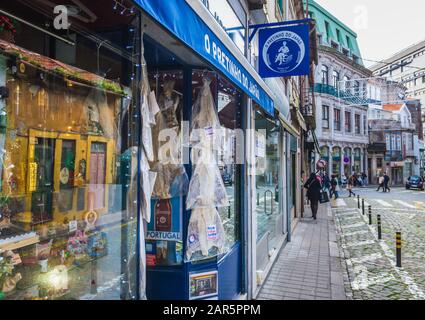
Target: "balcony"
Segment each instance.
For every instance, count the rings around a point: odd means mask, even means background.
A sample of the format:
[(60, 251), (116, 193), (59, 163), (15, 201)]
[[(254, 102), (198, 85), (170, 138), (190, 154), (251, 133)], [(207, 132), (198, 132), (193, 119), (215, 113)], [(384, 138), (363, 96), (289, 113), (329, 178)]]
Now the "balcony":
[(369, 144), (367, 150), (369, 151), (367, 152), (382, 153), (386, 153), (386, 143), (376, 142)]
[(405, 156), (408, 157), (413, 157), (417, 156), (415, 154), (415, 150), (411, 149), (410, 150), (406, 150), (405, 152)]
[(385, 161), (401, 161), (403, 160), (403, 156), (402, 151), (396, 151), (392, 150), (394, 151), (387, 151), (385, 155)]
[(313, 90), (315, 93), (324, 94), (328, 94), (341, 99), (351, 104), (358, 105), (367, 105), (373, 103), (374, 100), (370, 99), (363, 98), (359, 96), (355, 95), (349, 91), (343, 91), (341, 90), (339, 91), (334, 87), (330, 85), (324, 84), (315, 84)]

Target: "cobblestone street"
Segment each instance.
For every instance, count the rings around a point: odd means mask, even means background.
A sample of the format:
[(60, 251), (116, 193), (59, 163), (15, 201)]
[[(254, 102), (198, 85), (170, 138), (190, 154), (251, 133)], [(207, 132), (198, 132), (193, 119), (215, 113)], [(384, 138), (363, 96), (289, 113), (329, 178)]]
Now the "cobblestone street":
[[(363, 189), (359, 191), (360, 197), (365, 199), (365, 215), (362, 215), (362, 210), (358, 208), (357, 198), (350, 198), (344, 197), (332, 202), (333, 212), (337, 233), (338, 243), (341, 248), (346, 267), (345, 287), (348, 298), (372, 300), (425, 299), (425, 205), (424, 201), (415, 201), (416, 198), (423, 199), (423, 192), (409, 191), (397, 187), (387, 194), (378, 193), (373, 189)], [(396, 268), (395, 247), (396, 231), (402, 232), (402, 268)], [(381, 214), (382, 226), (382, 240), (378, 240), (377, 229), (377, 214)], [(367, 208), (370, 204), (372, 208), (372, 225), (369, 225)]]

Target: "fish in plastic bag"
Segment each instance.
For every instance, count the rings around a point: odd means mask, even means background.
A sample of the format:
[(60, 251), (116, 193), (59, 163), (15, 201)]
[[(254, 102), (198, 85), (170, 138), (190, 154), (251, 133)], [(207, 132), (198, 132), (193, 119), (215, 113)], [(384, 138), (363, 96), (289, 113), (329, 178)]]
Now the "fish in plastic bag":
[(190, 144), (195, 145), (207, 141), (211, 141), (214, 148), (220, 148), (221, 146), (220, 142), (221, 128), (220, 122), (212, 93), (210, 87), (211, 80), (204, 78), (202, 87), (192, 108), (192, 115), (190, 139)]
[[(223, 179), (214, 157), (212, 150), (199, 148), (201, 149), (192, 149), (192, 157), (195, 161), (194, 170), (190, 182), (186, 202), (186, 209), (201, 208), (205, 208), (226, 207), (230, 205)], [(195, 160), (194, 154), (200, 152), (200, 156)]]
[[(210, 255), (210, 249), (216, 249), (215, 254), (220, 254), (224, 252), (225, 246), (225, 236), (223, 224), (216, 208), (198, 208), (193, 210), (189, 221), (186, 256), (187, 260), (192, 260), (202, 259)], [(200, 252), (201, 256), (198, 256)]]

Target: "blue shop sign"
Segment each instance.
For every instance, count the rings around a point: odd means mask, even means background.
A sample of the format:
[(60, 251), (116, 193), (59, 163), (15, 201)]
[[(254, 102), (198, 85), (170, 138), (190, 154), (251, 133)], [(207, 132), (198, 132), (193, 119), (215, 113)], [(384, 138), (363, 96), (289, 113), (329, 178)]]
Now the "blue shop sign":
[(273, 28), (263, 29), (259, 31), (259, 45), (260, 51), (259, 70), (260, 76), (264, 78), (275, 77), (284, 77), (304, 75), (308, 75), (310, 66), (309, 41), (309, 27), (306, 23), (301, 25), (280, 27), (281, 28)]
[(179, 39), (213, 65), (246, 93), (251, 98), (261, 106), (269, 115), (274, 115), (274, 104), (273, 100), (257, 82), (254, 78), (241, 64), (222, 42), (209, 28), (188, 4), (183, 0), (169, 0), (165, 1), (151, 0), (133, 0), (137, 3), (150, 15)]

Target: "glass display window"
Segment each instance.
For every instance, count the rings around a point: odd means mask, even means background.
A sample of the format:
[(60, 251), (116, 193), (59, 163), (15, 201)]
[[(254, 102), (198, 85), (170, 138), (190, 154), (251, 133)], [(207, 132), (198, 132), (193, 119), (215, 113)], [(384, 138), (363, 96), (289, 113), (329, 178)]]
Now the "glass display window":
[(262, 270), (268, 261), (268, 253), (277, 246), (277, 241), (283, 234), (283, 218), (282, 211), (280, 207), (280, 195), (282, 194), (280, 189), (281, 179), (280, 163), (281, 159), (281, 134), (279, 122), (264, 115), (260, 108), (256, 107), (255, 112), (255, 128), (256, 132), (255, 141), (256, 171), (256, 208), (257, 230), (257, 270)]
[[(216, 73), (203, 70), (193, 70), (192, 75), (192, 102), (190, 144), (192, 148), (191, 153), (192, 173), (187, 202), (191, 210), (191, 216), (189, 224), (186, 258), (191, 261), (207, 259), (227, 252), (240, 238), (240, 220), (241, 164), (238, 160), (238, 154), (243, 146), (243, 133), (241, 136), (241, 104), (242, 94), (229, 82)], [(211, 152), (212, 158), (205, 162), (201, 161), (202, 156)], [(204, 225), (202, 215), (209, 222)], [(204, 199), (202, 202), (196, 199)]]
[[(137, 178), (139, 131), (140, 43), (139, 16), (128, 1), (121, 1), (121, 11), (114, 10), (114, 0), (85, 0), (74, 2), (75, 15), (69, 17), (71, 25), (65, 30), (34, 28), (53, 20), (53, 6), (63, 3), (57, 0), (32, 2), (18, 0), (0, 3), (2, 17), (7, 17), (13, 23), (0, 31), (0, 87), (7, 87), (10, 96), (1, 100), (2, 116), (0, 135), (0, 148), (6, 151), (1, 155), (0, 168), (1, 181), (0, 192), (0, 264), (8, 264), (7, 273), (0, 267), (0, 296), (6, 300), (23, 299), (136, 299), (138, 295), (137, 270), (139, 263), (136, 245), (138, 237)], [(120, 14), (123, 8), (128, 8), (127, 15)]]

